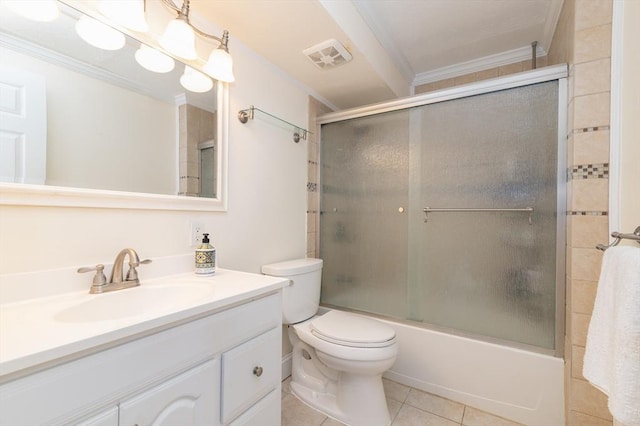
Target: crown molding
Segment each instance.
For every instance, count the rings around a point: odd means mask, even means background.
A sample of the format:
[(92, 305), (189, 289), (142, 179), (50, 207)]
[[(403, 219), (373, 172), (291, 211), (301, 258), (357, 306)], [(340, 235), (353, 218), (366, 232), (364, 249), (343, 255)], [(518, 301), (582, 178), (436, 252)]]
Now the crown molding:
[[(414, 78), (412, 84), (413, 87), (433, 82), (468, 74), (514, 63), (523, 61), (531, 58), (531, 45), (496, 54), (476, 59), (418, 74)], [(536, 51), (536, 57), (546, 56), (547, 52), (538, 44)]]

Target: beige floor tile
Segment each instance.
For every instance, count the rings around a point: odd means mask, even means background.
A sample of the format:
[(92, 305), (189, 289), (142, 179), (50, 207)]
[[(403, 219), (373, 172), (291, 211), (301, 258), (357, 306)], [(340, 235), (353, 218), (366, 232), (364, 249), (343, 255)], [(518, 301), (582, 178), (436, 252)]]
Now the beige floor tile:
[(466, 407), (465, 410), (462, 425), (467, 426), (516, 426), (520, 425), (520, 424), (482, 411), (471, 407)]
[(391, 399), (387, 396), (387, 404), (390, 415), (391, 420), (393, 421), (397, 415), (402, 405), (402, 402), (395, 400)]
[(288, 377), (288, 378), (283, 381), (282, 382), (281, 387), (282, 393), (282, 397), (286, 396), (287, 394), (291, 393), (290, 390), (291, 376)]
[(464, 410), (464, 405), (429, 393), (414, 389), (411, 389), (405, 401), (406, 404), (451, 420), (459, 423), (462, 421)]
[(404, 404), (393, 422), (392, 421), (392, 426), (457, 426), (460, 424), (444, 418), (421, 410), (412, 406)]
[(613, 423), (612, 420), (608, 420), (602, 419), (585, 414), (573, 411), (569, 411), (569, 418), (567, 422), (567, 426), (612, 426)]
[(281, 426), (320, 426), (326, 419), (325, 415), (311, 408), (299, 400), (292, 394), (287, 394), (282, 400)]
[(383, 378), (384, 391), (387, 398), (402, 402), (404, 402), (410, 390), (410, 386), (403, 385), (393, 381)]
[(327, 417), (321, 425), (322, 426), (346, 426), (345, 424), (334, 419)]

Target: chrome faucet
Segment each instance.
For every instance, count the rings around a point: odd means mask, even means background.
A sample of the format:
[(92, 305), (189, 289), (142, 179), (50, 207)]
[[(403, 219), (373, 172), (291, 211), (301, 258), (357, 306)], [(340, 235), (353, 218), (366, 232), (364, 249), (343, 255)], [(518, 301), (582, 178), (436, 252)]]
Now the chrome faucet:
[[(142, 264), (147, 264), (152, 262), (150, 259), (140, 260), (135, 250), (131, 248), (124, 248), (116, 257), (109, 281), (108, 283), (104, 272), (104, 264), (99, 264), (94, 267), (87, 267), (79, 268), (77, 272), (82, 273), (96, 271), (90, 291), (91, 294), (96, 294), (139, 286), (140, 284), (136, 267)], [(124, 261), (127, 254), (129, 259), (129, 269), (125, 277), (123, 274)]]

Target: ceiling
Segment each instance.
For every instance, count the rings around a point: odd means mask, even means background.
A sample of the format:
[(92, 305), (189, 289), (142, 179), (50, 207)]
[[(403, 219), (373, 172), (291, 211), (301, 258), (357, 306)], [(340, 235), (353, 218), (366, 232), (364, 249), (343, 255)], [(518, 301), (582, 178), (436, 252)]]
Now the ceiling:
[[(313, 95), (334, 109), (345, 109), (411, 95), (413, 86), (531, 58), (531, 42), (538, 41), (537, 56), (544, 55), (548, 50), (559, 15), (563, 0), (214, 0), (191, 0), (191, 11), (227, 30), (231, 33), (230, 51), (242, 44), (256, 52), (306, 86)], [(319, 69), (302, 51), (329, 39), (337, 39), (351, 54), (354, 60), (334, 68)]]

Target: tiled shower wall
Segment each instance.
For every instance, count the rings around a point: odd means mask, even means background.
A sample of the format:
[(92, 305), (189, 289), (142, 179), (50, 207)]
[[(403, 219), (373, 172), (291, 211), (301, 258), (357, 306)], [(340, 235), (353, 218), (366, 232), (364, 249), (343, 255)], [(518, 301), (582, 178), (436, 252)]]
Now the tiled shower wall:
[(198, 144), (204, 142), (214, 139), (216, 134), (216, 114), (189, 104), (183, 104), (178, 107), (179, 123), (179, 190), (178, 195), (195, 196), (199, 196), (200, 190), (200, 156)]
[[(612, 426), (612, 418), (607, 408), (607, 397), (589, 384), (582, 375), (582, 360), (585, 349), (587, 330), (593, 308), (602, 255), (595, 247), (599, 243), (608, 242), (608, 200), (611, 51), (612, 0), (564, 0), (562, 12), (547, 56), (536, 60), (538, 67), (564, 63), (569, 64), (567, 142), (567, 190), (567, 248), (565, 364), (565, 392), (566, 424), (579, 426)], [(308, 257), (319, 256), (317, 235), (319, 218), (319, 136), (316, 130), (309, 140), (308, 221)], [(531, 60), (512, 64), (415, 87), (416, 94), (525, 71), (531, 68)], [(310, 129), (317, 129), (314, 117), (325, 112), (322, 104), (310, 98)]]
[(316, 117), (326, 113), (331, 112), (331, 110), (313, 97), (309, 97), (309, 120), (308, 127), (312, 133), (308, 134), (308, 169), (307, 192), (308, 196), (307, 211), (307, 257), (315, 258), (319, 256), (319, 234), (320, 204), (319, 195), (320, 183), (319, 166), (320, 152), (319, 127), (316, 122)]
[(568, 132), (568, 197), (566, 326), (565, 347), (565, 389), (567, 425), (612, 425), (612, 418), (607, 408), (607, 397), (583, 379), (582, 368), (588, 326), (593, 308), (602, 255), (595, 247), (599, 243), (608, 242), (608, 212), (611, 64), (612, 0), (565, 0), (560, 18), (548, 56), (548, 64), (569, 63)]

